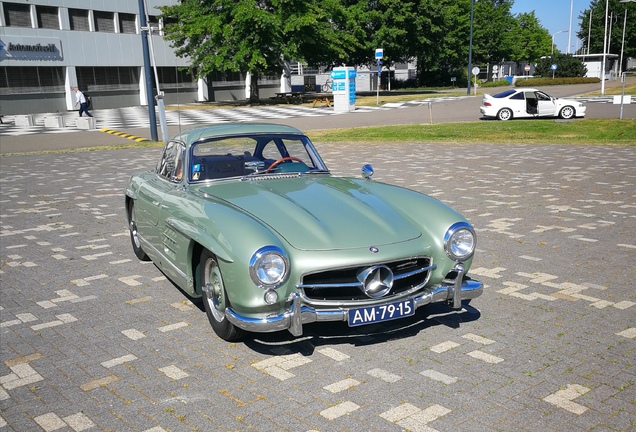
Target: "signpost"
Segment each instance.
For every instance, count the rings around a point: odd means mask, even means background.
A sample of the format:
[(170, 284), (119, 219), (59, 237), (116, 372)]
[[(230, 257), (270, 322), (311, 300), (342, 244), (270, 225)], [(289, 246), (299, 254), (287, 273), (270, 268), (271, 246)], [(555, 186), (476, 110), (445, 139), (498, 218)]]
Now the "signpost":
[(528, 76), (531, 69), (530, 65), (525, 65), (524, 69), (527, 74)]
[(553, 73), (553, 75), (552, 79), (554, 80), (555, 76), (555, 72), (558, 66), (556, 65), (558, 64), (552, 64), (551, 67), (550, 67)]
[(493, 73), (492, 76), (493, 81), (496, 81), (498, 78), (499, 66), (497, 65), (493, 65), (492, 68)]
[(623, 120), (623, 110), (624, 104), (631, 104), (632, 99), (630, 95), (625, 95), (625, 87), (626, 75), (630, 73), (631, 72), (623, 72), (621, 75), (622, 89), (622, 93), (620, 97), (618, 96), (614, 96), (614, 104), (618, 103), (617, 102), (617, 98), (620, 98), (620, 109), (619, 120)]
[(382, 58), (383, 60), (383, 49), (378, 47), (375, 51), (375, 58), (377, 65), (377, 84), (376, 105), (379, 105), (379, 94), (381, 82)]
[(475, 84), (474, 88), (475, 96), (477, 93), (477, 86), (478, 88), (477, 81), (477, 77), (480, 71), (480, 67), (476, 66), (472, 68), (472, 73), (475, 77)]

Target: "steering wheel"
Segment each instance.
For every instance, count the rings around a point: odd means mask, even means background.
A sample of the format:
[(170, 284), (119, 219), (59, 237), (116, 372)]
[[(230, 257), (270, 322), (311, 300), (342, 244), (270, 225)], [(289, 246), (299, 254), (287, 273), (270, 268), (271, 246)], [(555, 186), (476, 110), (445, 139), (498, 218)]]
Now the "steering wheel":
[(271, 170), (277, 165), (283, 162), (288, 161), (295, 161), (299, 162), (304, 163), (301, 159), (295, 157), (287, 156), (289, 157), (284, 157), (277, 160), (270, 165), (265, 171), (265, 172), (269, 172)]

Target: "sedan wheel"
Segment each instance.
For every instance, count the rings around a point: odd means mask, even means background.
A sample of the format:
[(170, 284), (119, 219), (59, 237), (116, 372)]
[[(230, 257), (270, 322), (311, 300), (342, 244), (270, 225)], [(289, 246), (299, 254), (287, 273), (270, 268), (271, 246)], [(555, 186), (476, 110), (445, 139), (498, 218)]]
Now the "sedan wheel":
[(218, 263), (215, 258), (210, 252), (206, 250), (201, 255), (198, 270), (198, 279), (199, 287), (202, 297), (205, 310), (211, 325), (216, 334), (222, 339), (229, 341), (234, 341), (239, 340), (244, 336), (246, 332), (238, 328), (228, 321), (225, 315), (225, 310), (229, 305), (227, 295)]
[(574, 116), (575, 112), (573, 107), (569, 106), (566, 106), (561, 109), (559, 116), (563, 119), (570, 119)]
[(512, 111), (508, 108), (502, 108), (497, 114), (497, 118), (500, 120), (505, 121), (510, 120), (513, 116), (513, 115)]
[(129, 228), (132, 247), (135, 254), (139, 260), (144, 261), (150, 261), (150, 259), (147, 255), (142, 249), (137, 229), (135, 209), (134, 201), (130, 203), (129, 212)]

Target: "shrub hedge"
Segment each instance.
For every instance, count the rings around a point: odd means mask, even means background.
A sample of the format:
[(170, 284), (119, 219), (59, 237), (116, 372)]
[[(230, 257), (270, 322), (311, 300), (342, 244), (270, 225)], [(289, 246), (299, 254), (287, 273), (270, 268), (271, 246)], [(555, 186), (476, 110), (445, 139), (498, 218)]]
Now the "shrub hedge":
[(482, 84), (479, 84), (479, 87), (497, 87), (510, 86), (510, 84), (507, 80), (503, 79), (505, 80), (501, 80), (486, 82)]
[(581, 84), (599, 83), (601, 79), (597, 78), (574, 77), (564, 78), (556, 78), (554, 79), (546, 77), (544, 78), (540, 78), (518, 79), (514, 82), (516, 87), (528, 87), (547, 86), (558, 85)]

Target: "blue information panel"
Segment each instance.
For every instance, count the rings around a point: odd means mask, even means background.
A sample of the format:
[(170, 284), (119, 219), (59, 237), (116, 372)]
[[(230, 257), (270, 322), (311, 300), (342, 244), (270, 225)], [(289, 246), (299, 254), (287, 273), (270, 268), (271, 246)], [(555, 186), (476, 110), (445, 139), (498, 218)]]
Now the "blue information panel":
[(334, 99), (334, 110), (337, 112), (351, 111), (355, 110), (356, 92), (356, 85), (355, 81), (356, 77), (356, 70), (352, 67), (344, 67), (340, 68), (334, 68), (331, 73), (330, 76), (333, 81), (333, 85), (332, 87)]

